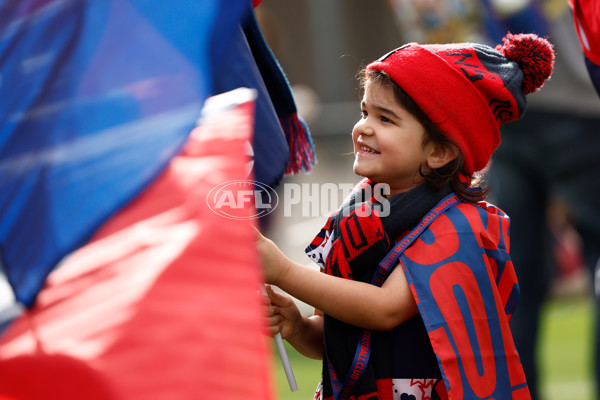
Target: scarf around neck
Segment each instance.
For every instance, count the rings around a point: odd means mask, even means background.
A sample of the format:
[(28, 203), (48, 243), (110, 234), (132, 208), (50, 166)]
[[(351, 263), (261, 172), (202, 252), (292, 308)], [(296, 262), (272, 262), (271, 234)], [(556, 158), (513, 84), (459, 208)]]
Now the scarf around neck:
[(326, 261), (326, 272), (336, 276), (368, 282), (379, 262), (387, 253), (401, 235), (414, 227), (428, 211), (436, 205), (439, 201), (452, 192), (450, 184), (438, 191), (426, 184), (422, 184), (407, 192), (401, 193), (385, 198), (383, 194), (384, 186), (365, 179), (358, 184), (344, 201), (334, 217), (333, 234), (335, 239), (330, 253)]

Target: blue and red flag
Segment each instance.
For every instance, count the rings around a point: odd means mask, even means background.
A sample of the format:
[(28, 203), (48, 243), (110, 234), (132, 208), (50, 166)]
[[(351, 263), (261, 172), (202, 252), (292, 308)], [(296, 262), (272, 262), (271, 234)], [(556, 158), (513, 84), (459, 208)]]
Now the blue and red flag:
[[(247, 146), (253, 144), (255, 179), (272, 184), (285, 173), (311, 168), (313, 161), (307, 129), (298, 117), (285, 76), (261, 36), (249, 0), (145, 0), (0, 0), (0, 266), (17, 301), (25, 306), (25, 312), (7, 327), (0, 340), (0, 394), (20, 399), (35, 398), (50, 384), (54, 398), (90, 398), (93, 387), (101, 398), (269, 398), (264, 340), (261, 331), (261, 307), (256, 297), (260, 281), (250, 222), (235, 224), (207, 211), (205, 197), (211, 188), (227, 179), (248, 179)], [(242, 86), (253, 88), (253, 101), (235, 91), (233, 105), (211, 121), (209, 140), (195, 138), (194, 130), (207, 97)], [(73, 374), (81, 379), (68, 397), (63, 390)], [(227, 62), (237, 57), (236, 71)], [(296, 138), (304, 151), (293, 150)], [(34, 376), (38, 385), (29, 384)]]

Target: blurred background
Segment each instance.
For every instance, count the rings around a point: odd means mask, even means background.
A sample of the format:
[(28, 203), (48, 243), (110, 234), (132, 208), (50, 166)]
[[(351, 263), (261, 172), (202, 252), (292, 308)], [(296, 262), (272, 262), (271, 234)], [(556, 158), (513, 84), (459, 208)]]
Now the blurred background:
[[(492, 44), (498, 43), (495, 30), (501, 25), (490, 19), (490, 8), (507, 18), (528, 5), (527, 1), (516, 0), (500, 2), (457, 0), (264, 0), (256, 10), (263, 33), (285, 72), (294, 91), (300, 115), (306, 120), (311, 130), (318, 161), (312, 172), (284, 178), (281, 187), (286, 183), (303, 185), (303, 196), (319, 196), (319, 183), (354, 184), (360, 179), (352, 173), (353, 154), (350, 136), (352, 127), (359, 117), (359, 96), (356, 75), (362, 66), (406, 42), (417, 41), (421, 43), (474, 41)], [(538, 371), (537, 393), (540, 399), (550, 400), (567, 399), (591, 400), (596, 398), (593, 374), (593, 349), (594, 301), (591, 275), (585, 266), (581, 237), (569, 223), (552, 224), (552, 221), (565, 221), (563, 209), (558, 206), (548, 208), (552, 246), (546, 255), (548, 281), (547, 290), (541, 293), (538, 334), (532, 324), (530, 335), (537, 337), (535, 357)], [(263, 223), (267, 235), (278, 244), (287, 255), (297, 262), (315, 267), (303, 251), (344, 196), (340, 190), (330, 209), (316, 212), (306, 205), (279, 206)], [(280, 363), (276, 360), (279, 399), (310, 399), (320, 378), (320, 361), (306, 359), (287, 347), (299, 387), (299, 392), (290, 392)], [(566, 1), (549, 1), (541, 5), (543, 15), (572, 22)], [(582, 92), (592, 86), (582, 72), (580, 81), (570, 88), (584, 87), (580, 95), (571, 100), (566, 92), (563, 97), (572, 103), (583, 102), (579, 107), (598, 107), (595, 113), (600, 114), (600, 103), (587, 101)], [(582, 58), (577, 42), (571, 42), (572, 59), (581, 59), (580, 72), (584, 71)], [(542, 98), (539, 103), (557, 107), (564, 107)], [(308, 314), (313, 312), (309, 306), (301, 304), (302, 311)], [(574, 74), (561, 65), (559, 59), (556, 66), (569, 74)], [(488, 177), (489, 186), (494, 186), (494, 177)], [(571, 40), (576, 37), (571, 32), (565, 35)]]

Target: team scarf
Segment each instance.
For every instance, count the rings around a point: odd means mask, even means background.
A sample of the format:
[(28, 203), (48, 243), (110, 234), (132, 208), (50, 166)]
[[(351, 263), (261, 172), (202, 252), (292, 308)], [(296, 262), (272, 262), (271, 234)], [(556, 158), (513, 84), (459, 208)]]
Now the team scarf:
[(358, 184), (344, 201), (336, 214), (332, 218), (334, 242), (325, 263), (326, 273), (333, 275), (365, 282), (369, 282), (375, 270), (375, 264), (386, 255), (392, 245), (399, 236), (415, 226), (426, 212), (432, 208), (440, 200), (451, 192), (449, 186), (439, 191), (427, 185), (421, 185), (408, 192), (397, 194), (388, 198), (385, 185), (376, 184), (365, 178)]
[[(514, 345), (508, 324), (519, 295), (516, 275), (508, 254), (509, 239), (508, 235), (509, 219), (501, 210), (485, 202), (474, 204), (463, 204), (447, 209), (430, 219), (435, 219), (429, 228), (417, 232), (414, 242), (399, 257), (437, 357), (449, 399), (482, 399), (486, 398), (529, 399), (529, 392), (520, 361)], [(327, 230), (333, 231), (333, 241), (325, 263), (325, 272), (341, 277), (369, 282), (373, 275), (375, 260), (379, 261), (387, 254), (394, 243), (390, 238), (397, 238), (416, 224), (422, 225), (419, 220), (430, 208), (439, 209), (437, 203), (448, 191), (436, 192), (424, 185), (397, 197), (393, 195), (389, 200), (389, 216), (382, 219), (375, 187), (367, 180), (358, 185), (320, 235)], [(325, 316), (325, 344), (323, 378), (324, 397), (330, 397), (335, 391), (335, 382), (343, 381), (353, 364), (354, 350), (361, 339), (361, 329)], [(372, 366), (368, 362), (352, 394), (376, 393), (377, 389)], [(319, 244), (325, 238), (317, 236), (307, 251)], [(370, 189), (376, 195), (365, 201)], [(401, 241), (416, 235), (414, 230)], [(335, 337), (328, 336), (327, 332), (335, 332)]]

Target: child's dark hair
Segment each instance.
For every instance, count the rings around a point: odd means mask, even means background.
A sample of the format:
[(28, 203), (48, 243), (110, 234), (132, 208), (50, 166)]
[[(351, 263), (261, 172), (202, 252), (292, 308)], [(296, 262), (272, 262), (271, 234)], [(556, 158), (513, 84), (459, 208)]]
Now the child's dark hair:
[(430, 186), (440, 189), (448, 184), (452, 185), (453, 191), (464, 200), (470, 202), (476, 202), (485, 199), (488, 193), (488, 188), (480, 177), (474, 179), (464, 171), (464, 156), (456, 144), (448, 136), (444, 135), (404, 90), (394, 82), (385, 72), (377, 70), (368, 70), (363, 69), (359, 74), (360, 89), (364, 90), (367, 80), (385, 86), (391, 86), (396, 100), (402, 106), (422, 124), (425, 130), (423, 145), (432, 142), (448, 147), (456, 149), (458, 154), (457, 158), (442, 167), (433, 170), (426, 174), (420, 171), (421, 175)]

